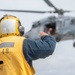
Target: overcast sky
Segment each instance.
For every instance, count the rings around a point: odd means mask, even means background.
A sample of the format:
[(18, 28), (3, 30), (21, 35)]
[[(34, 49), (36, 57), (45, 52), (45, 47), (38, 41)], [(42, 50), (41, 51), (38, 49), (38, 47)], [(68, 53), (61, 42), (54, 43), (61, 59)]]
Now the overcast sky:
[[(74, 60), (75, 54), (75, 48), (71, 45), (73, 44), (73, 40), (68, 40), (70, 41), (62, 41), (58, 43), (57, 43), (55, 51), (53, 55), (48, 57), (45, 59), (40, 59), (36, 61), (34, 61), (34, 64), (33, 62), (36, 71), (36, 75), (75, 75), (75, 58)], [(1, 8), (6, 9), (17, 9), (32, 10), (41, 10), (41, 11), (45, 10), (49, 11), (50, 10), (55, 10), (52, 8), (48, 7), (48, 5), (42, 0), (1, 0), (0, 3), (0, 8), (3, 9)], [(33, 22), (34, 22), (41, 19), (49, 16), (54, 15), (54, 14), (45, 13), (47, 14), (41, 14), (25, 13), (18, 13), (4, 12), (0, 12), (0, 17), (1, 17), (5, 14), (11, 14), (16, 16), (19, 17), (20, 21), (21, 19), (22, 24), (25, 28), (27, 30), (25, 30), (26, 32), (30, 30)], [(75, 0), (51, 0), (51, 1), (56, 7), (61, 8), (65, 10), (71, 10), (75, 11)], [(70, 12), (72, 13), (64, 14), (67, 15), (75, 17), (75, 12)], [(55, 15), (57, 15), (56, 13)]]

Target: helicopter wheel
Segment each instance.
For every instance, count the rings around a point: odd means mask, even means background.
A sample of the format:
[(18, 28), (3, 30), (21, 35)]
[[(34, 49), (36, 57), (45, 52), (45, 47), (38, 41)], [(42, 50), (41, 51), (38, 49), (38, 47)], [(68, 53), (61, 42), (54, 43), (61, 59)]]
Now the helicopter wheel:
[(75, 41), (73, 44), (73, 47), (75, 47)]
[(75, 35), (73, 35), (73, 47), (75, 47), (75, 40), (74, 42)]
[(61, 39), (60, 35), (59, 37), (56, 37), (56, 41), (59, 42)]

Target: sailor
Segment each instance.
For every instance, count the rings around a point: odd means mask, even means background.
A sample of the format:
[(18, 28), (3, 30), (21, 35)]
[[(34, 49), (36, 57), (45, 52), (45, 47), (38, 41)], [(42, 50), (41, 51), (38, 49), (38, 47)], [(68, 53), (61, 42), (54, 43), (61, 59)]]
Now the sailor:
[[(40, 38), (41, 36), (40, 40), (34, 40), (26, 38), (21, 35), (23, 35), (25, 30), (23, 26), (22, 26), (20, 21), (19, 18), (15, 17), (17, 16), (10, 15), (6, 15), (2, 17), (0, 21), (0, 75), (34, 75), (35, 73), (32, 63), (32, 61), (36, 60), (40, 58), (44, 58), (48, 57), (48, 56), (53, 54), (54, 50), (55, 50), (56, 42), (54, 38), (55, 37), (49, 36), (48, 35), (48, 34), (44, 32), (40, 32)], [(37, 35), (32, 34), (35, 36)]]

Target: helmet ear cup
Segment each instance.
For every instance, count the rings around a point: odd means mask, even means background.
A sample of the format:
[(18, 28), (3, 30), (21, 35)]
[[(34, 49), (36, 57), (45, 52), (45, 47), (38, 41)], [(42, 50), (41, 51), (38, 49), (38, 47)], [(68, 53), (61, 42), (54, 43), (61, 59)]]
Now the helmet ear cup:
[(18, 21), (19, 25), (18, 29), (19, 31), (21, 36), (25, 35), (24, 34), (24, 30), (25, 31), (24, 27), (22, 26), (20, 21)]
[(19, 27), (19, 31), (22, 37), (22, 35), (24, 35), (25, 28), (24, 30), (24, 28), (21, 24)]

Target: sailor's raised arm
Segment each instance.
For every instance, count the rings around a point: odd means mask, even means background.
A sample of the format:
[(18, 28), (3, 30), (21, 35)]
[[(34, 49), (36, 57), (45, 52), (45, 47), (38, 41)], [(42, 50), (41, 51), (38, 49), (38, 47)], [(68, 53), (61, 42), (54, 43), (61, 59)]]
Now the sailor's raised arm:
[[(56, 42), (54, 38), (55, 37), (49, 36), (48, 35), (48, 34), (44, 32), (40, 32), (40, 35), (41, 39), (40, 40), (36, 40), (26, 39), (24, 42), (23, 48), (25, 48), (23, 50), (25, 51), (23, 51), (26, 56), (27, 57), (31, 60), (35, 60), (40, 58), (44, 58), (48, 56), (53, 54), (54, 50), (55, 50)], [(24, 45), (25, 45), (25, 46), (24, 47)]]

